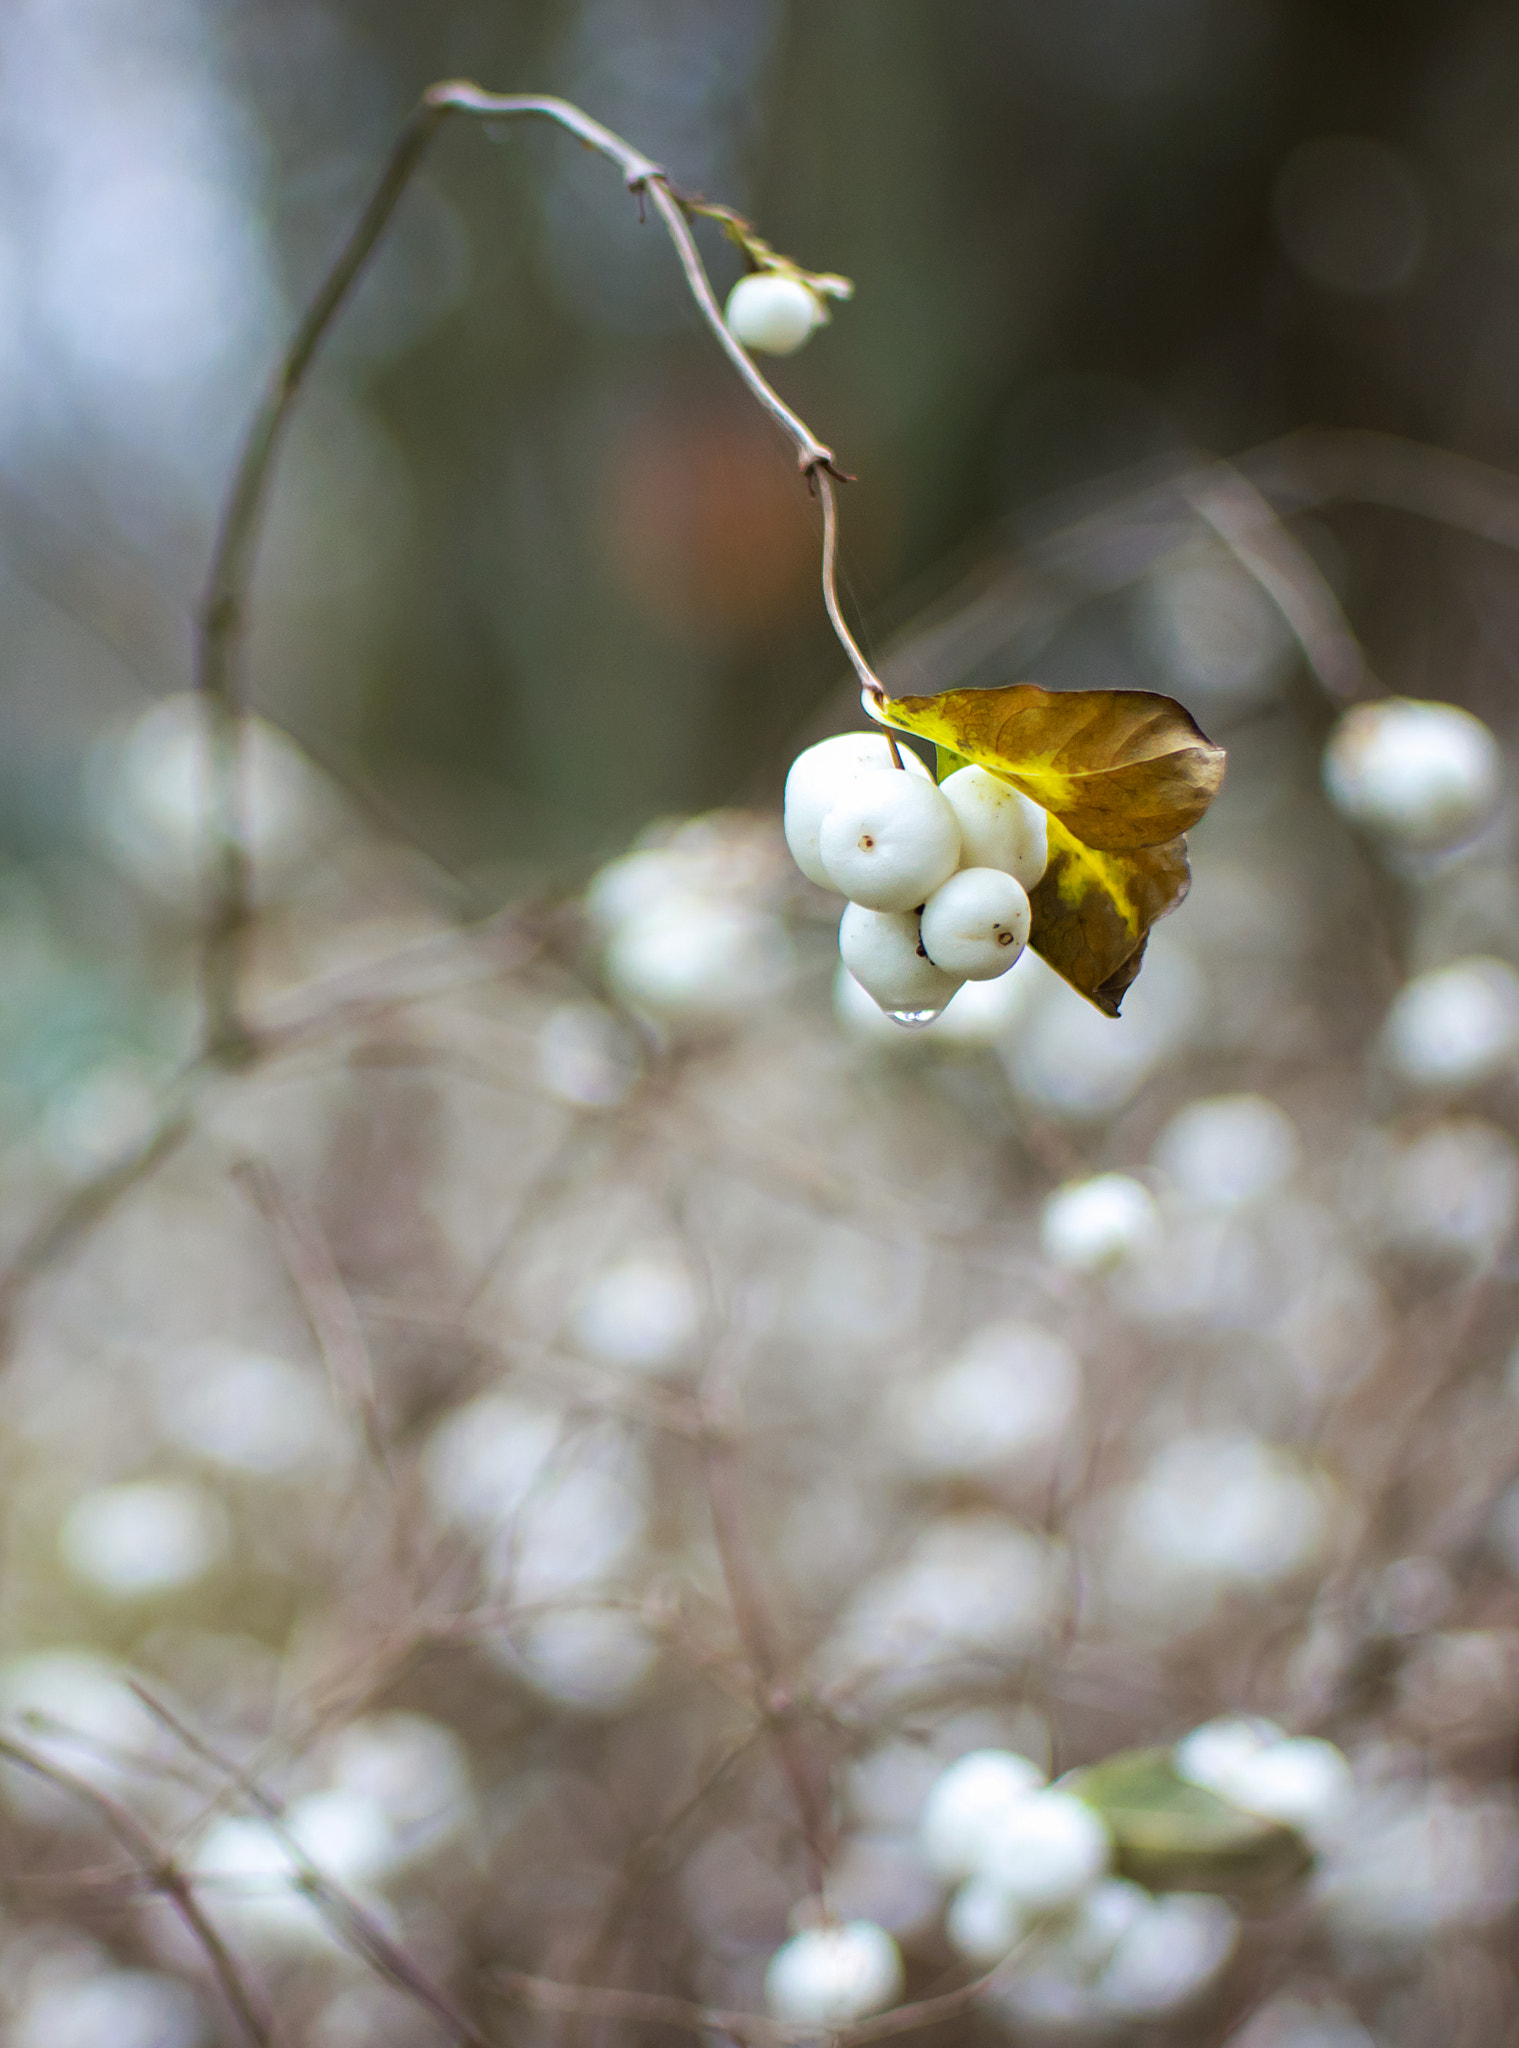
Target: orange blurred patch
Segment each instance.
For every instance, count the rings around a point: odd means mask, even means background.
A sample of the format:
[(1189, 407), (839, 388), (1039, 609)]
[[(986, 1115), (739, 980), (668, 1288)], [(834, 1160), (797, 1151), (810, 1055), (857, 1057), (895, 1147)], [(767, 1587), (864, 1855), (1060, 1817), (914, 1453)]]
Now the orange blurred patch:
[(819, 542), (805, 487), (785, 448), (761, 421), (711, 406), (701, 410), (650, 414), (636, 423), (609, 459), (604, 476), (604, 543), (612, 573), (645, 611), (665, 625), (704, 636), (740, 633), (794, 612), (810, 593), (817, 571)]

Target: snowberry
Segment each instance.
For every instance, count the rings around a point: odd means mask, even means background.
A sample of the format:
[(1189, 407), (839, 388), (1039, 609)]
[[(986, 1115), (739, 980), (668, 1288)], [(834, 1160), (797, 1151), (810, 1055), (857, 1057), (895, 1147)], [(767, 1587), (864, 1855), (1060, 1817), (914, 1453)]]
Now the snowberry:
[(853, 901), (873, 910), (903, 912), (917, 909), (955, 871), (960, 859), (960, 837), (954, 814), (934, 784), (906, 773), (889, 771), (864, 774), (850, 784), (822, 821), (818, 842), (822, 865), (833, 885)]
[(1028, 1920), (1018, 1905), (999, 1885), (974, 1877), (957, 1890), (946, 1911), (945, 1932), (952, 1947), (968, 1962), (983, 1968), (999, 1963), (1022, 1939), (1028, 1930)]
[(1392, 1004), (1383, 1032), (1383, 1048), (1392, 1065), (1410, 1082), (1433, 1089), (1462, 1088), (1490, 1080), (1519, 1061), (1519, 974), (1504, 960), (1478, 956), (1423, 974), (1407, 983)]
[(938, 1874), (950, 1878), (967, 1876), (981, 1866), (990, 1837), (1013, 1809), (1045, 1784), (1044, 1773), (1028, 1759), (1012, 1751), (989, 1749), (965, 1754), (941, 1774), (929, 1795), (920, 1818), (920, 1840), (925, 1859)]
[(1133, 2019), (1157, 2018), (1186, 2004), (1208, 1985), (1231, 1956), (1239, 1938), (1239, 1918), (1225, 1900), (1207, 1895), (1177, 1893), (1151, 1900), (1119, 1940), (1096, 1988), (1101, 2002), (1113, 2015)]
[(961, 984), (960, 978), (939, 968), (920, 951), (918, 918), (910, 913), (890, 913), (867, 909), (852, 901), (846, 908), (838, 931), (841, 959), (855, 978), (884, 1011), (911, 1013), (941, 1010)]
[(1272, 1722), (1255, 1716), (1224, 1716), (1201, 1725), (1176, 1744), (1171, 1757), (1177, 1776), (1228, 1798), (1230, 1784), (1251, 1761), (1269, 1747), (1286, 1739), (1283, 1731)]
[(1041, 1220), (1041, 1249), (1055, 1264), (1077, 1271), (1095, 1271), (1115, 1264), (1153, 1239), (1158, 1229), (1158, 1213), (1149, 1189), (1129, 1175), (1109, 1173), (1061, 1186), (1046, 1201)]
[(955, 813), (961, 832), (963, 855), (966, 865), (999, 869), (1013, 876), (1027, 891), (1032, 889), (1044, 875), (1047, 862), (1047, 814), (1040, 806), (979, 766), (967, 766), (946, 777), (939, 787)]
[(764, 1986), (766, 2003), (775, 2018), (794, 2025), (839, 2028), (891, 2004), (899, 1996), (904, 1980), (900, 1955), (892, 1935), (872, 1921), (859, 1920), (809, 1929), (793, 1937), (776, 1952), (766, 1970)]
[(1030, 905), (1024, 889), (1012, 875), (988, 866), (962, 867), (925, 901), (920, 928), (923, 949), (937, 966), (971, 980), (990, 980), (1006, 972), (1023, 952), (1030, 930)]
[(798, 279), (775, 272), (757, 272), (741, 278), (730, 292), (724, 313), (729, 332), (746, 348), (774, 354), (789, 354), (800, 348), (826, 316), (820, 299)]
[[(818, 837), (824, 818), (850, 785), (867, 773), (895, 769), (886, 735), (878, 731), (842, 733), (808, 748), (794, 761), (785, 785), (783, 819), (788, 848), (801, 871), (821, 887), (834, 888), (819, 855)], [(905, 772), (925, 781), (932, 781), (927, 768), (919, 756), (903, 745), (899, 750)]]
[(989, 1840), (979, 1874), (1001, 1887), (1015, 1903), (1034, 1911), (1046, 1911), (1074, 1902), (1109, 1869), (1113, 1843), (1099, 1814), (1076, 1795), (1056, 1787), (1034, 1793), (1010, 1809)]
[(1471, 714), (1450, 704), (1394, 698), (1351, 708), (1340, 721), (1329, 741), (1323, 764), (1325, 786), (1336, 807), (1354, 823), (1415, 847), (1436, 848), (1459, 841), (1479, 825), (1496, 804), (1502, 785), (1502, 760), (1490, 728)]
[(1288, 1738), (1270, 1722), (1252, 1718), (1225, 1718), (1202, 1725), (1176, 1745), (1172, 1761), (1179, 1776), (1204, 1786), (1248, 1812), (1292, 1826), (1312, 1839), (1331, 1827), (1344, 1813), (1352, 1792), (1351, 1771), (1342, 1753), (1332, 1743), (1314, 1738)]

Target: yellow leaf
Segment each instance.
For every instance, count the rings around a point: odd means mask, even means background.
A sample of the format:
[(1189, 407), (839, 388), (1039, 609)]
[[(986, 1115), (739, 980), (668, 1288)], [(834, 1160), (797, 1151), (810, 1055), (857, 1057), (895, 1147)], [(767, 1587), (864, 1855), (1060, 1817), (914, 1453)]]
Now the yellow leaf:
[(1183, 900), (1191, 881), (1184, 835), (1158, 846), (1116, 851), (1086, 846), (1052, 816), (1048, 822), (1049, 862), (1044, 876), (1030, 893), (1031, 921), (1030, 944), (1059, 974), (1109, 1016), (1117, 1017), (1123, 996), (1139, 971), (1151, 923)]
[(1048, 810), (1077, 839), (1089, 847), (1115, 850), (1157, 847), (1173, 840), (1201, 818), (1223, 781), (1224, 751), (1210, 742), (1181, 705), (1160, 694), (1136, 691), (1049, 691), (1032, 683), (988, 689), (955, 689), (932, 696), (888, 700), (881, 713), (888, 723), (926, 738), (1001, 777)]

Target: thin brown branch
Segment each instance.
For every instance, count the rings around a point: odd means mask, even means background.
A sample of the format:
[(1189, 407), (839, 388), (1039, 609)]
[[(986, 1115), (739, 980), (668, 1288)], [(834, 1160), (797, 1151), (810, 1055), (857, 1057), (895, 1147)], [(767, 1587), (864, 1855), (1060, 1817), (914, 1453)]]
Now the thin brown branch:
[(277, 2038), (273, 2024), (243, 1976), (234, 1957), (201, 1906), (188, 1878), (144, 1825), (129, 1810), (88, 1781), (51, 1762), (24, 1743), (0, 1735), (0, 1756), (57, 1788), (91, 1810), (132, 1859), (148, 1888), (167, 1898), (202, 1951), (246, 2039), (257, 2048), (276, 2048)]
[(1181, 481), (1182, 495), (1277, 607), (1320, 686), (1336, 701), (1354, 700), (1375, 687), (1361, 645), (1334, 593), (1314, 561), (1259, 490), (1239, 471), (1225, 465)]
[(271, 1169), (261, 1160), (243, 1160), (234, 1171), (271, 1230), (284, 1267), (312, 1333), (338, 1401), (359, 1424), (368, 1451), (393, 1486), (396, 1476), (379, 1411), (373, 1366), (360, 1320), (326, 1237), (315, 1217), (282, 1187)]
[(666, 1994), (619, 1988), (574, 1985), (520, 1971), (494, 1970), (487, 1979), (490, 1988), (527, 2009), (596, 2018), (664, 2023), (698, 2035), (725, 2034), (741, 2042), (787, 2044), (827, 2040), (836, 2048), (864, 2048), (865, 2043), (902, 2036), (959, 2016), (973, 2006), (1001, 1974), (1001, 1966), (948, 1992), (901, 2006), (850, 2026), (834, 2029), (780, 2022), (761, 2015), (710, 2007)]
[(428, 2012), (461, 2048), (495, 2048), (489, 2037), (473, 2024), (351, 1893), (325, 1873), (307, 1854), (286, 1824), (282, 1805), (250, 1774), (208, 1741), (143, 1684), (133, 1680), (132, 1689), (148, 1709), (196, 1758), (219, 1772), (236, 1795), (269, 1825), (291, 1860), (302, 1891), (319, 1907), (333, 1927), (374, 1969)]
[(777, 1758), (797, 1811), (799, 1830), (807, 1860), (810, 1890), (818, 1899), (823, 1896), (830, 1850), (826, 1792), (820, 1791), (802, 1740), (797, 1699), (780, 1679), (773, 1626), (748, 1549), (742, 1524), (736, 1447), (725, 1417), (705, 1432), (701, 1450), (702, 1468), (714, 1537), (735, 1626), (751, 1672), (755, 1708), (771, 1733)]

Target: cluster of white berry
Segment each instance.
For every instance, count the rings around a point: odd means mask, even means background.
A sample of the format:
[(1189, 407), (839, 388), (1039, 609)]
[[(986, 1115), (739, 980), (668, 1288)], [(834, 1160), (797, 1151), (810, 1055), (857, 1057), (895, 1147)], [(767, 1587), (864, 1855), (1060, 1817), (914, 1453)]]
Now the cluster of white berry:
[(1210, 1790), (1244, 1812), (1292, 1827), (1316, 1849), (1332, 1844), (1347, 1814), (1354, 1793), (1350, 1765), (1339, 1748), (1321, 1738), (1288, 1736), (1272, 1722), (1254, 1716), (1229, 1716), (1203, 1724), (1175, 1745), (1172, 1762), (1179, 1777)]
[(903, 746), (898, 768), (883, 733), (852, 733), (825, 740), (801, 753), (787, 777), (784, 806), (785, 833), (792, 855), (808, 878), (849, 898), (839, 930), (840, 954), (851, 974), (887, 1014), (907, 1027), (931, 1022), (965, 981), (990, 981), (1010, 969), (1027, 943), (1030, 926), (1029, 892), (1043, 875), (1047, 861), (1046, 812), (980, 766), (961, 767), (937, 786), (923, 761)]

